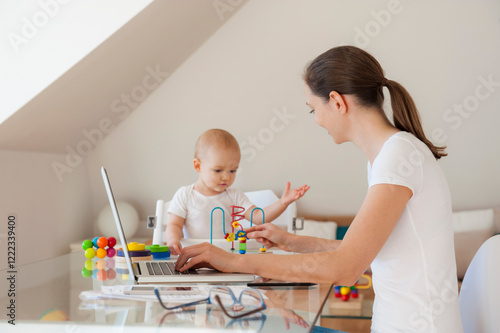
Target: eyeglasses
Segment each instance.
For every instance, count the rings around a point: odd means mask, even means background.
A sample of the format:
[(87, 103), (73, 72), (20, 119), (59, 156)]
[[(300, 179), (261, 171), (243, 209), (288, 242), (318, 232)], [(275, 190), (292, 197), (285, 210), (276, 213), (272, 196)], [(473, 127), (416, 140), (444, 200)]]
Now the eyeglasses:
[[(171, 310), (202, 304), (218, 304), (224, 313), (226, 315), (230, 318), (235, 319), (241, 318), (261, 311), (267, 308), (266, 307), (263, 297), (257, 290), (249, 288), (243, 289), (237, 299), (232, 290), (228, 287), (222, 286), (217, 286), (209, 289), (208, 297), (200, 300), (171, 307), (166, 306), (162, 301), (159, 291), (156, 287), (154, 290), (155, 294), (162, 307), (167, 310)], [(238, 313), (244, 309), (248, 310), (246, 312)], [(230, 311), (239, 314), (232, 314), (228, 312)]]
[[(253, 316), (248, 316), (243, 318), (233, 319), (226, 317), (223, 311), (218, 306), (214, 308), (206, 308), (206, 319), (205, 323), (207, 328), (218, 329), (229, 329), (236, 330), (240, 332), (248, 331), (255, 332), (261, 332), (267, 319), (267, 316), (261, 312)], [(166, 322), (171, 321), (194, 322), (199, 318), (200, 314), (197, 309), (191, 308), (186, 308), (179, 312), (175, 310), (165, 311), (165, 313), (158, 322), (160, 327)]]

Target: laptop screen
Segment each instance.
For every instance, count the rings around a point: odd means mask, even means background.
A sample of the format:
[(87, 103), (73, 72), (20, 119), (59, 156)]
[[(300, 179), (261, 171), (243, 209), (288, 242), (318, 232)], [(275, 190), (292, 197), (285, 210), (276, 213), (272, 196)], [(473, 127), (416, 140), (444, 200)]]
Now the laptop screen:
[(103, 166), (101, 169), (102, 176), (112, 211), (123, 250), (125, 258), (129, 272), (128, 280), (135, 281), (134, 276), (134, 272), (127, 246), (128, 242), (127, 242), (119, 215), (114, 197), (106, 169)]

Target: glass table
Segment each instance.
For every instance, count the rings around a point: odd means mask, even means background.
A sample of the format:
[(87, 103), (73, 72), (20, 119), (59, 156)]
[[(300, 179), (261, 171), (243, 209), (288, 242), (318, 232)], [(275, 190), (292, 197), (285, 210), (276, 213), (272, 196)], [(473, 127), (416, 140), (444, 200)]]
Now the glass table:
[(141, 332), (153, 331), (158, 332), (168, 331), (175, 327), (176, 331), (211, 330), (269, 332), (309, 332), (317, 314), (330, 292), (330, 285), (314, 285), (309, 287), (291, 288), (287, 287), (259, 288), (265, 299), (267, 309), (252, 317), (233, 320), (223, 314), (217, 306), (207, 305), (198, 305), (187, 310), (169, 311), (164, 310), (155, 299), (145, 300), (121, 299), (92, 299), (82, 297), (82, 292), (98, 293), (104, 287), (123, 285), (127, 279), (116, 271), (113, 258), (106, 258), (99, 262), (94, 258), (92, 265), (103, 269), (92, 269), (92, 276), (83, 277), (88, 274), (84, 269), (86, 259), (81, 251), (18, 267), (13, 270), (0, 270), (0, 306), (3, 310), (0, 314), (0, 327), (2, 332), (28, 331), (53, 332), (86, 332), (90, 329), (111, 329), (118, 326), (120, 332), (128, 332), (140, 327)]

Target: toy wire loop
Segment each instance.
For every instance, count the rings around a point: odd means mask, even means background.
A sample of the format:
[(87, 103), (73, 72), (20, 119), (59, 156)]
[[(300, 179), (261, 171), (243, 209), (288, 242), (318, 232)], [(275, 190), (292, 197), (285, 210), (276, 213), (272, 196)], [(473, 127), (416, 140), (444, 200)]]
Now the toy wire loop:
[(261, 211), (263, 216), (262, 219), (262, 224), (266, 223), (265, 222), (265, 214), (263, 209), (258, 207), (257, 207), (253, 209), (251, 213), (251, 218), (250, 222), (252, 227), (253, 223), (253, 215), (254, 211), (258, 209), (259, 210)]
[(225, 214), (224, 210), (220, 207), (215, 207), (211, 212), (211, 225), (210, 240), (210, 244), (212, 244), (212, 240), (213, 224), (213, 214), (215, 210), (220, 209), (222, 211), (223, 225), (223, 234), (225, 234)]

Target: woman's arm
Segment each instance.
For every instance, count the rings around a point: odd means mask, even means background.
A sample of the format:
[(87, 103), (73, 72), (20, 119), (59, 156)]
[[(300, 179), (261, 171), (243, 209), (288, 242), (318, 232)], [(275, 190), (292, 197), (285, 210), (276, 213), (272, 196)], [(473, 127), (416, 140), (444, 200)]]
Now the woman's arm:
[(262, 225), (258, 225), (247, 229), (247, 237), (251, 239), (255, 239), (267, 248), (277, 247), (282, 250), (290, 252), (308, 253), (313, 252), (323, 252), (336, 249), (340, 244), (341, 240), (332, 240), (314, 237), (297, 235), (287, 232), (273, 224), (264, 224)]
[(390, 235), (412, 195), (412, 191), (406, 187), (388, 184), (380, 184), (370, 187), (364, 202), (341, 243), (337, 249), (325, 252), (291, 255), (274, 255), (270, 254), (262, 255), (243, 255), (233, 254), (205, 243), (190, 247), (184, 248), (177, 261), (176, 268), (182, 271), (190, 268), (205, 267), (210, 267), (227, 272), (234, 272), (253, 273), (266, 278), (304, 282), (333, 283), (339, 285), (354, 285), (361, 275), (369, 266), (383, 246)]

